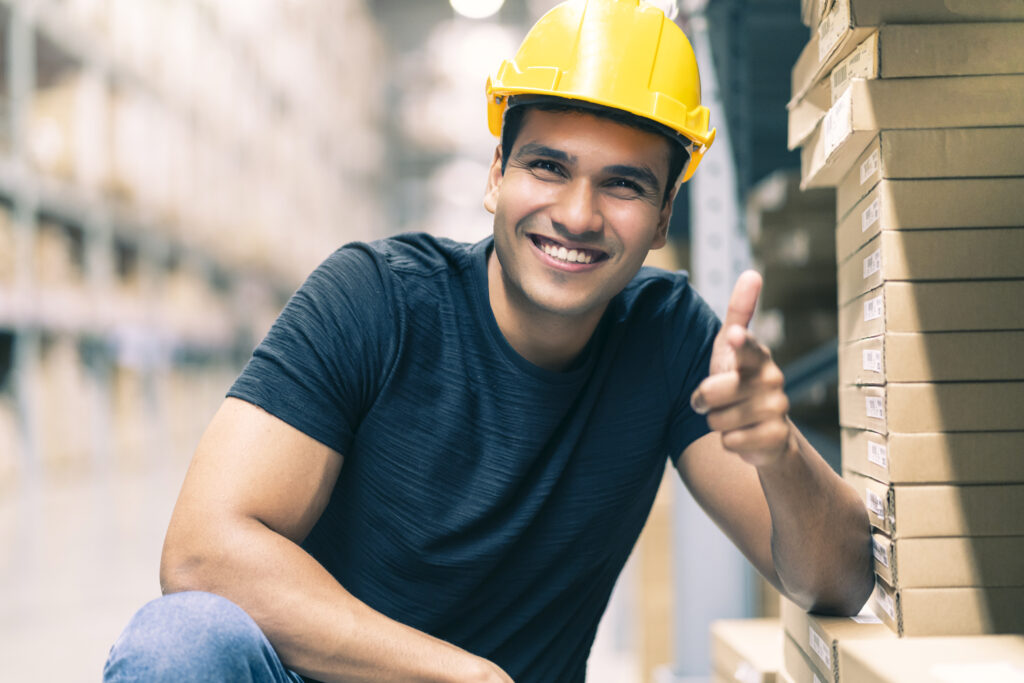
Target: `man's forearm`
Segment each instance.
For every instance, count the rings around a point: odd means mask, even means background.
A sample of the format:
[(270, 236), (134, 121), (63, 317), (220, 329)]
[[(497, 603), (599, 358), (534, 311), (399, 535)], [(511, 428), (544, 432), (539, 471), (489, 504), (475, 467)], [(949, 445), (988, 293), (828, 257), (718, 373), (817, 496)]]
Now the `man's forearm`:
[(757, 470), (771, 512), (772, 532), (772, 553), (777, 573), (787, 593), (804, 608), (828, 613), (851, 614), (859, 610), (870, 594), (873, 585), (870, 531), (866, 510), (853, 489), (836, 475), (794, 425), (786, 454)]
[(496, 665), (449, 644), (384, 616), (353, 597), (313, 558), (299, 546), (252, 518), (206, 521), (201, 530), (172, 525), (165, 546), (161, 569), (161, 582), (164, 593), (198, 589), (222, 595), (244, 608), (263, 630), (285, 664), (294, 671), (324, 681), (511, 681)]

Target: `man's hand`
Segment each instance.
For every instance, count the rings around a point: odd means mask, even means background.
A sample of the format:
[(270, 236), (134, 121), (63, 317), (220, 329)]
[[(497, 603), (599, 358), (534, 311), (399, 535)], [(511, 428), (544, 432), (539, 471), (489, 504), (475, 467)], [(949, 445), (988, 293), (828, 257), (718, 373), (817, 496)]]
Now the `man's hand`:
[(796, 449), (793, 426), (788, 419), (789, 402), (783, 390), (784, 376), (768, 350), (746, 329), (754, 313), (762, 282), (761, 276), (754, 271), (746, 271), (739, 277), (731, 295), (723, 327), (713, 343), (709, 377), (700, 384), (691, 397), (691, 404), (698, 413), (705, 414), (710, 428), (721, 433), (724, 448), (736, 453), (747, 462), (756, 466), (771, 464), (788, 451)]

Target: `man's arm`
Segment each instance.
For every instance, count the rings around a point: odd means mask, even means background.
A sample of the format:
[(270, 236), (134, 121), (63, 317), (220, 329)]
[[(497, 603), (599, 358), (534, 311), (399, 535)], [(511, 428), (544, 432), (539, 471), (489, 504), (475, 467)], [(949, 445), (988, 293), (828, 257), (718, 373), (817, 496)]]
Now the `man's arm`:
[(832, 470), (788, 418), (789, 404), (783, 390), (783, 375), (767, 350), (747, 330), (762, 283), (757, 273), (745, 273), (736, 284), (724, 325), (713, 348), (710, 376), (701, 383), (692, 398), (695, 409), (705, 414), (713, 432), (692, 443), (676, 461), (677, 470), (698, 502), (769, 581), (805, 609), (838, 614), (855, 614), (867, 599), (873, 586), (870, 532), (866, 511), (855, 491)]
[(288, 668), (323, 681), (512, 681), (499, 666), (380, 614), (348, 593), (320, 564), (299, 546), (324, 510), (342, 466), (343, 456), (253, 405), (230, 397), (216, 414), (197, 448), (173, 513), (164, 546), (160, 575), (163, 592), (202, 590), (222, 595), (244, 608), (261, 627)]

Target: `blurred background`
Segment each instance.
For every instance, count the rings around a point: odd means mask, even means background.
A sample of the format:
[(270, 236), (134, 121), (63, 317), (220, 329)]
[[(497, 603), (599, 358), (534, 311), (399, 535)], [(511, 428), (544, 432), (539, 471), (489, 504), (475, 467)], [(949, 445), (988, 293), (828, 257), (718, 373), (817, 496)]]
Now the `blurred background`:
[[(488, 73), (513, 52), (529, 26), (556, 3), (540, 0), (0, 0), (0, 680), (97, 681), (108, 649), (136, 609), (159, 593), (157, 570), (163, 533), (193, 447), (229, 385), (294, 289), (320, 260), (343, 243), (420, 230), (471, 242), (488, 235), (491, 223), (480, 201), (495, 141), (487, 131), (483, 86)], [(676, 200), (669, 248), (654, 255), (659, 266), (690, 269), (700, 290), (720, 311), (737, 270), (753, 263), (770, 274), (758, 326), (784, 363), (792, 363), (795, 413), (827, 456), (835, 451), (834, 359), (835, 309), (831, 195), (798, 193), (798, 158), (785, 150), (789, 70), (807, 37), (796, 0), (659, 1), (694, 42), (718, 140), (695, 180)], [(672, 474), (663, 486), (643, 539), (620, 582), (591, 658), (591, 681), (703, 680), (708, 674), (706, 623), (711, 618), (771, 613), (771, 594), (695, 508)]]

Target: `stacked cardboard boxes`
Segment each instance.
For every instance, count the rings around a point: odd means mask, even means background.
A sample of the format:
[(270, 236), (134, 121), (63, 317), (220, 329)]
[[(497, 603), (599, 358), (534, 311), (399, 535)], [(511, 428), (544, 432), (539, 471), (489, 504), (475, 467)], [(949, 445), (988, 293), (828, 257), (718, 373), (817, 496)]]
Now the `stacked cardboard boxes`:
[[(1016, 352), (1024, 341), (1024, 137), (1024, 3), (929, 0), (804, 0), (803, 15), (812, 28), (812, 37), (794, 68), (789, 130), (790, 147), (801, 147), (801, 188), (835, 187), (840, 420), (844, 476), (862, 494), (873, 527), (877, 582), (871, 604), (876, 614), (899, 636), (970, 636), (1024, 632), (1024, 459), (1024, 362)], [(851, 648), (864, 656), (887, 639), (872, 638)], [(814, 646), (791, 636), (804, 656), (813, 660)], [(832, 660), (838, 681), (841, 656)]]

